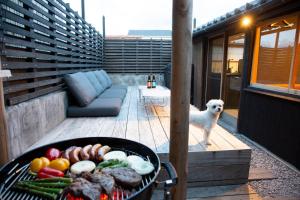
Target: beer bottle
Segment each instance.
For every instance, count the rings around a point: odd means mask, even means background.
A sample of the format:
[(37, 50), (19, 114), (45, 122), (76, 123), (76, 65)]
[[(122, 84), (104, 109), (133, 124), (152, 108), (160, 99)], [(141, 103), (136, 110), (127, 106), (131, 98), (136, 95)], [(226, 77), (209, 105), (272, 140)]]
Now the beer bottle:
[(155, 75), (153, 75), (152, 78), (152, 88), (156, 88), (157, 84), (156, 82)]
[(152, 76), (148, 75), (147, 86), (147, 88), (151, 88), (152, 86), (151, 81), (151, 77)]

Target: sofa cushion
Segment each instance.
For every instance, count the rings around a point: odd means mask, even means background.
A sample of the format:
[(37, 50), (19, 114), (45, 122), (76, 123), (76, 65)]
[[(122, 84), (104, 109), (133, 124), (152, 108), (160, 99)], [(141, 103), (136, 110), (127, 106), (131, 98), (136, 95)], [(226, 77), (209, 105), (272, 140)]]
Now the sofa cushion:
[(85, 106), (89, 104), (97, 95), (97, 93), (95, 89), (87, 78), (82, 72), (77, 72), (79, 73), (69, 74), (65, 75), (65, 80), (68, 87), (70, 91), (75, 98), (77, 102), (80, 106)]
[(85, 74), (85, 75), (88, 79), (95, 89), (98, 95), (102, 93), (104, 90), (104, 88), (100, 82), (97, 78), (95, 74), (92, 72), (87, 72), (83, 74)]
[(123, 101), (119, 98), (97, 98), (87, 106), (86, 107), (70, 106), (68, 109), (67, 113), (68, 117), (94, 117), (113, 116), (117, 116), (119, 113), (121, 108), (122, 102)]
[(128, 87), (124, 85), (113, 85), (109, 88), (112, 89), (121, 89), (126, 91), (127, 92)]
[(119, 98), (123, 100), (124, 99), (126, 95), (126, 91), (123, 89), (114, 89), (108, 88), (110, 89), (107, 89), (98, 97), (103, 98)]
[(108, 85), (108, 87), (111, 87), (112, 86), (112, 82), (110, 77), (109, 76), (106, 71), (103, 70), (99, 71), (103, 74), (107, 81)]
[(103, 73), (100, 71), (94, 71), (93, 73), (95, 74), (98, 80), (104, 88), (105, 89), (109, 87), (109, 84)]

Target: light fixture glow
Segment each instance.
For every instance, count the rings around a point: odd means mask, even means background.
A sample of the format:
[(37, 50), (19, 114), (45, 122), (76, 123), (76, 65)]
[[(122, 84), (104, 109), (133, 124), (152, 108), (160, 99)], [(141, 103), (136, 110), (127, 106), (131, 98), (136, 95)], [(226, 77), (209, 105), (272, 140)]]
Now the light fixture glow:
[(242, 26), (247, 27), (252, 23), (252, 21), (250, 17), (248, 16), (246, 16), (242, 18)]

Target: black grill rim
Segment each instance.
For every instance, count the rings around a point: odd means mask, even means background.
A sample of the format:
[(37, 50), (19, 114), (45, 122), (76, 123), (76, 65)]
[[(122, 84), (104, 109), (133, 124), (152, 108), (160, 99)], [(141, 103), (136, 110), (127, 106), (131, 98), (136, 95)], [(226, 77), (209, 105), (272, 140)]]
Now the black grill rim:
[(0, 169), (0, 183), (3, 184), (7, 175), (16, 164), (19, 163), (19, 167), (29, 163), (34, 158), (43, 156), (47, 149), (51, 147), (57, 148), (63, 150), (71, 146), (84, 146), (88, 144), (94, 144), (99, 143), (103, 145), (107, 145), (113, 148), (117, 148), (121, 150), (124, 149), (124, 151), (131, 151), (136, 153), (146, 158), (150, 158), (151, 163), (155, 166), (154, 175), (148, 183), (148, 184), (143, 187), (128, 198), (126, 199), (135, 199), (140, 195), (147, 190), (153, 190), (149, 187), (153, 187), (161, 168), (160, 160), (157, 154), (151, 149), (143, 144), (130, 140), (121, 138), (107, 137), (85, 137), (79, 138), (68, 139), (60, 141), (47, 144), (36, 148), (24, 153), (11, 161), (5, 165)]

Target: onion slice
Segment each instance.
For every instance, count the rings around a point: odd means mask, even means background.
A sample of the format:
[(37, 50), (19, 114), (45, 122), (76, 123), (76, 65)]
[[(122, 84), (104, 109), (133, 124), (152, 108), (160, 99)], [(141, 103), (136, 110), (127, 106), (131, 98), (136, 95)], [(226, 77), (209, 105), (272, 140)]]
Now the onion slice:
[(104, 160), (109, 160), (114, 159), (121, 160), (119, 161), (127, 160), (127, 156), (125, 152), (121, 151), (113, 151), (106, 153), (103, 157)]
[(128, 162), (130, 167), (135, 170), (138, 174), (143, 175), (149, 174), (150, 173), (154, 170), (154, 166), (153, 165), (150, 161), (146, 161), (142, 158), (138, 156), (132, 155), (133, 156), (128, 156), (127, 159)]
[(83, 172), (90, 172), (94, 170), (96, 166), (94, 162), (87, 160), (83, 160), (85, 161), (81, 161), (77, 162), (71, 166), (70, 171), (75, 174), (79, 174)]

